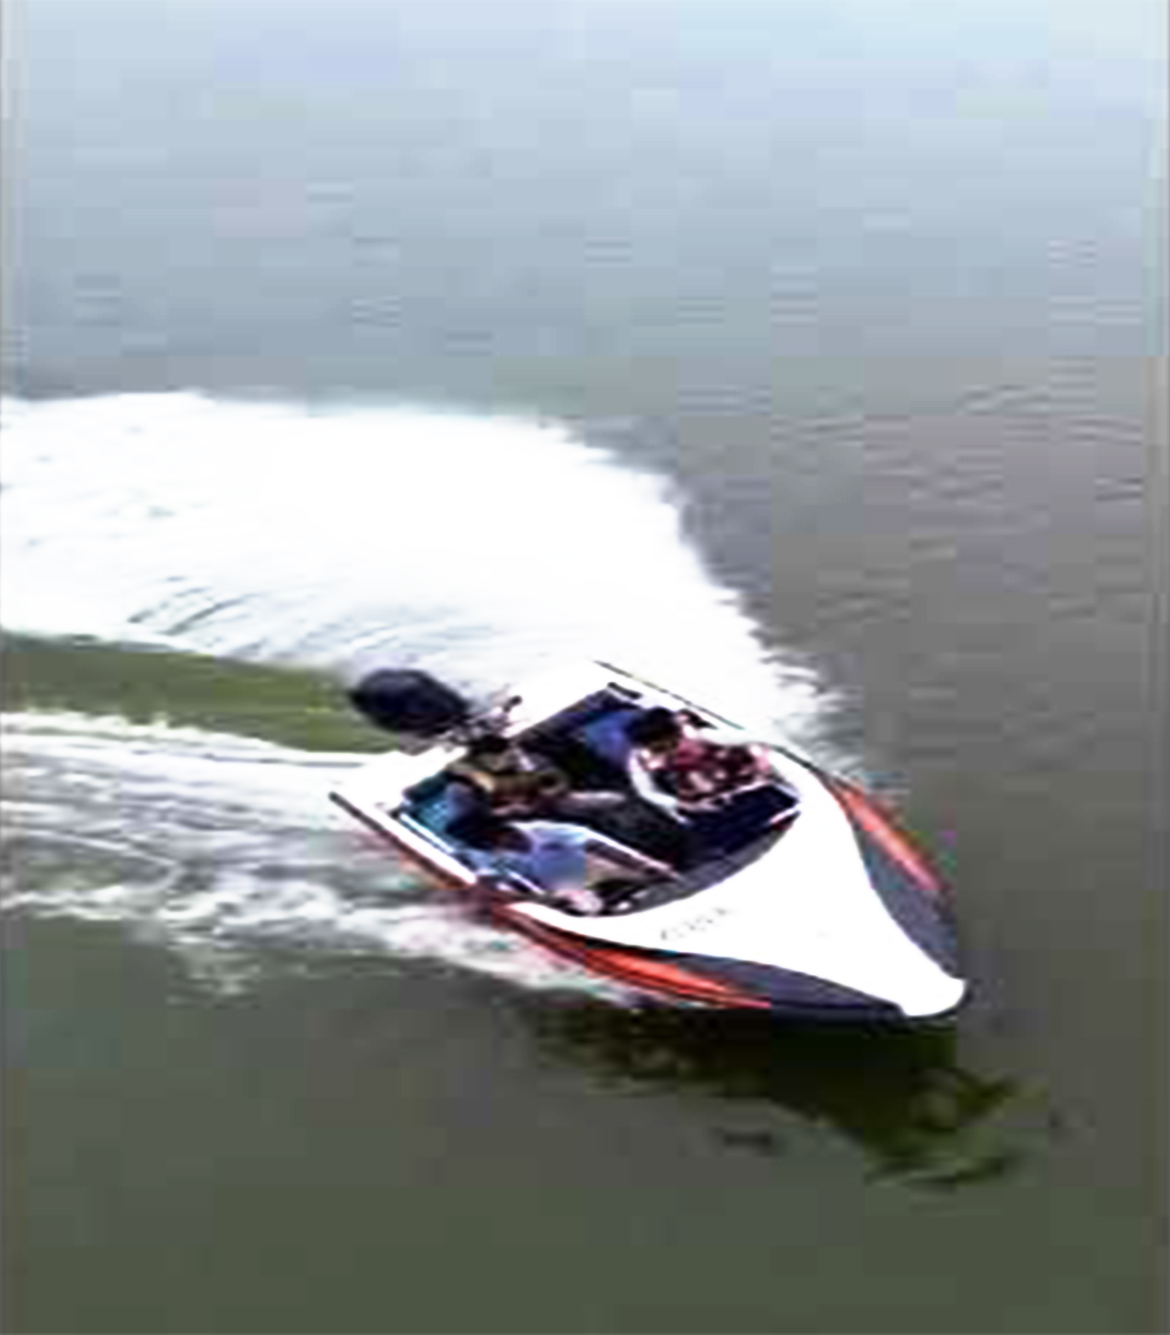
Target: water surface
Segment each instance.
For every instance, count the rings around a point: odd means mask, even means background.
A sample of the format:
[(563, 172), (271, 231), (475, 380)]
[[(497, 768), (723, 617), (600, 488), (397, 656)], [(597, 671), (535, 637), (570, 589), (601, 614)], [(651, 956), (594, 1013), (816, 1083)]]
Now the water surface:
[[(1164, 530), (1163, 15), (1145, 0), (1113, 5), (726, 0), (455, 4), (23, 0), (7, 9), (3, 541), (5, 1319), (23, 1331), (1156, 1331), (1164, 1322), (1164, 812)], [(594, 652), (678, 679), (729, 713), (769, 722), (891, 799), (952, 881), (976, 1000), (953, 1030), (919, 1037), (834, 1034), (639, 1002), (462, 916), (343, 821), (323, 793), (378, 741), (345, 713), (339, 685), (374, 662), (413, 662), (484, 693), (531, 664)]]

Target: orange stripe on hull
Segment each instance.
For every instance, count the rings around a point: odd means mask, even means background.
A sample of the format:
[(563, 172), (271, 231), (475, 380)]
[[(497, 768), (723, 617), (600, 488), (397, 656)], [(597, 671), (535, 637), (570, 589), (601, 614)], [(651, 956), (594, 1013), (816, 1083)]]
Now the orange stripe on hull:
[(897, 829), (889, 818), (882, 814), (872, 799), (852, 785), (840, 780), (834, 780), (833, 788), (851, 814), (871, 837), (930, 893), (936, 896), (942, 892), (939, 881), (922, 856), (906, 836)]
[(649, 991), (720, 1005), (769, 1009), (771, 1004), (763, 999), (703, 977), (673, 963), (609, 947), (590, 947), (554, 929), (548, 929), (520, 915), (502, 910), (509, 923), (559, 955), (572, 959), (595, 971)]
[[(485, 905), (493, 915), (557, 955), (571, 960), (593, 971), (646, 991), (711, 1004), (742, 1008), (771, 1009), (767, 1000), (703, 977), (677, 964), (613, 947), (591, 947), (567, 934), (545, 926), (511, 910), (507, 902), (489, 902)], [(420, 853), (356, 810), (344, 804), (380, 840), (390, 845), (402, 859), (413, 864), (444, 887), (460, 891), (465, 896), (474, 888), (445, 872)]]

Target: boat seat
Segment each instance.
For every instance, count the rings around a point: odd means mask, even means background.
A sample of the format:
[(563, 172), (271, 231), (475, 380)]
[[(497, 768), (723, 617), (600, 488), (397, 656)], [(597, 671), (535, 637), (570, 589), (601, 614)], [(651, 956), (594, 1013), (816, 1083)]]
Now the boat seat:
[(687, 818), (687, 824), (704, 846), (713, 852), (730, 852), (751, 842), (767, 831), (791, 823), (799, 811), (799, 797), (781, 783), (777, 782), (745, 789), (732, 795), (727, 805), (712, 811), (691, 813)]
[(639, 706), (631, 706), (610, 711), (574, 729), (571, 735), (586, 744), (593, 753), (625, 771), (632, 747), (626, 733), (629, 723), (643, 711)]
[(469, 791), (466, 783), (446, 773), (441, 773), (424, 779), (406, 792), (407, 811), (420, 824), (437, 834), (446, 836), (451, 823), (466, 813), (476, 800)]

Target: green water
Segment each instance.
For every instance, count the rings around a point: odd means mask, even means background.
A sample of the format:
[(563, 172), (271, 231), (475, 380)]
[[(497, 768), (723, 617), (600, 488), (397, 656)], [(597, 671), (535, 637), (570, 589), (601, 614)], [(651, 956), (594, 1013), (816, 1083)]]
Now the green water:
[(237, 733), (310, 750), (379, 751), (385, 741), (354, 715), (345, 699), (342, 683), (321, 674), (287, 667), (278, 668), (153, 649), (135, 649), (82, 640), (60, 642), (9, 634), (0, 645), (0, 689), (5, 710), (62, 710), (117, 715), (137, 723), (157, 722)]
[[(29, 412), (5, 425), (3, 470), (3, 1326), (13, 1332), (952, 1332), (1151, 1332), (1164, 1328), (1166, 1043), (1164, 525), (1164, 15), (1149, 2), (1103, 5), (662, 0), (452, 5), (19, 0), (6, 8), (5, 395)], [(952, 883), (975, 1001), (951, 1031), (923, 1036), (823, 1035), (750, 1019), (632, 1004), (461, 915), (364, 839), (327, 801), (329, 784), (382, 742), (347, 714), (338, 671), (299, 649), (373, 638), (406, 657), (446, 652), (449, 667), (520, 651), (580, 609), (588, 637), (620, 622), (685, 660), (740, 634), (728, 660), (800, 665), (778, 685), (783, 712), (890, 798)], [(609, 453), (604, 490), (558, 436), (532, 437), (542, 419)], [(625, 480), (631, 468), (661, 475), (677, 526)], [(530, 525), (543, 541), (517, 563), (496, 553)], [(125, 643), (143, 625), (171, 636), (166, 652)], [(517, 461), (531, 446), (549, 464), (538, 485)], [(376, 447), (343, 416), (372, 413)], [(734, 594), (745, 623), (710, 611)]]

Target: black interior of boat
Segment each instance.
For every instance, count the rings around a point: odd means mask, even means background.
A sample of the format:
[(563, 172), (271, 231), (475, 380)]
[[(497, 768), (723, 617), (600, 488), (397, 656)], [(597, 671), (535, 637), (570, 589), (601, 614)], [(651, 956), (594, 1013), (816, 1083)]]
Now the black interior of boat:
[[(629, 793), (632, 801), (636, 801), (623, 764), (618, 761), (614, 752), (609, 755), (590, 742), (589, 728), (600, 723), (616, 729), (622, 718), (638, 711), (608, 689), (594, 693), (570, 708), (519, 734), (517, 739), (526, 750), (546, 759), (563, 771), (573, 788), (581, 791), (614, 790)], [(460, 780), (443, 770), (423, 780), (406, 791), (406, 806), (412, 817), (436, 833), (446, 834), (446, 825), (452, 813), (451, 788)]]
[[(561, 769), (577, 791), (614, 790), (625, 793), (629, 799), (619, 808), (597, 814), (588, 821), (600, 832), (686, 873), (721, 863), (726, 856), (748, 850), (790, 823), (798, 805), (796, 796), (778, 784), (750, 790), (735, 797), (721, 813), (682, 824), (639, 798), (633, 791), (624, 765), (629, 748), (624, 727), (640, 709), (626, 697), (607, 687), (518, 735), (518, 741), (531, 753), (542, 756)], [(406, 792), (406, 810), (418, 822), (454, 845), (447, 824), (465, 809), (467, 786), (445, 771), (421, 781)]]

